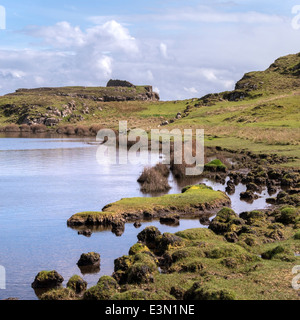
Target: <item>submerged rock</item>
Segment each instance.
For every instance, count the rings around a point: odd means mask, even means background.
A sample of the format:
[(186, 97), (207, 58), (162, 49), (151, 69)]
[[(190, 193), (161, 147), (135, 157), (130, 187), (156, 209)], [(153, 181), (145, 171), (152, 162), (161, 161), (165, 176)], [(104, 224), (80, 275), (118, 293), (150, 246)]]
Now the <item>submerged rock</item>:
[(82, 231), (78, 231), (78, 235), (83, 235), (87, 237), (91, 237), (92, 233), (92, 231), (90, 230), (84, 230)]

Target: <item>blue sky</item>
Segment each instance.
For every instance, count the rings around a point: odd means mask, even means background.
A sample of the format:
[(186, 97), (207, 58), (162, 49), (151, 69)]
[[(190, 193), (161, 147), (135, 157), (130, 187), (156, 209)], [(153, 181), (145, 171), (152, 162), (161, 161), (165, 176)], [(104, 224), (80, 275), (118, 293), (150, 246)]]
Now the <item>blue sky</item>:
[(162, 99), (181, 99), (201, 96), (207, 93), (233, 89), (236, 81), (240, 79), (245, 72), (265, 69), (279, 56), (300, 51), (300, 29), (293, 28), (291, 20), (296, 18), (296, 14), (292, 14), (292, 8), (296, 5), (300, 5), (300, 1), (241, 0), (163, 1), (125, 0), (97, 0), (84, 1), (56, 0), (48, 1), (26, 0), (12, 1), (0, 0), (0, 4), (6, 8), (6, 30), (0, 30), (0, 94), (5, 94), (21, 87), (60, 86), (74, 85), (97, 86), (104, 86), (110, 78), (126, 79), (136, 84), (151, 84), (160, 94)]

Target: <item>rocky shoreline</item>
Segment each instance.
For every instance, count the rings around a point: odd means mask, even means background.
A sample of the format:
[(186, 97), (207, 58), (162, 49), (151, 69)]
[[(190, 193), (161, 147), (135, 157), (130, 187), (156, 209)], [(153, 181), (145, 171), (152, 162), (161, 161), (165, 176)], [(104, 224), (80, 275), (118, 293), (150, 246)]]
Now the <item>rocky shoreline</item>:
[[(112, 227), (113, 232), (122, 232), (125, 223), (134, 221), (137, 228), (141, 226), (140, 222), (145, 219), (159, 219), (163, 222), (177, 223), (182, 217), (194, 217), (207, 219), (208, 229), (203, 228), (186, 230), (175, 234), (161, 233), (156, 227), (148, 227), (138, 234), (138, 243), (129, 249), (129, 254), (115, 260), (114, 274), (100, 278), (97, 285), (74, 295), (72, 289), (58, 287), (39, 297), (45, 300), (75, 299), (92, 300), (137, 300), (142, 299), (165, 300), (189, 300), (193, 299), (208, 300), (230, 300), (250, 298), (261, 299), (273, 296), (274, 299), (299, 299), (297, 292), (283, 283), (277, 284), (282, 288), (279, 292), (275, 284), (264, 289), (263, 282), (273, 283), (273, 278), (268, 270), (285, 277), (291, 278), (290, 271), (293, 265), (299, 264), (300, 240), (300, 195), (299, 191), (300, 175), (298, 170), (282, 169), (273, 166), (285, 160), (275, 156), (255, 155), (251, 153), (242, 153), (237, 156), (238, 160), (228, 169), (207, 166), (204, 175), (224, 182), (228, 176), (227, 192), (240, 183), (246, 184), (250, 196), (264, 187), (279, 191), (275, 198), (269, 198), (268, 202), (274, 205), (268, 209), (244, 212), (239, 215), (229, 208), (230, 200), (224, 193), (215, 191), (204, 185), (189, 186), (183, 189), (182, 197), (192, 194), (198, 198), (198, 202), (189, 201), (189, 206), (182, 210), (174, 204), (170, 205), (147, 207), (140, 207), (139, 198), (124, 199), (104, 207), (102, 212), (93, 213), (89, 212), (76, 214), (69, 219), (67, 223), (71, 228), (81, 227), (85, 228), (99, 225)], [(219, 196), (211, 202), (199, 202), (202, 192)], [(231, 152), (220, 148), (217, 152)], [(209, 217), (216, 214), (215, 218), (210, 221)], [(237, 278), (239, 286), (234, 285)], [(160, 198), (156, 198), (156, 203), (160, 202)], [(247, 293), (248, 286), (251, 290)]]

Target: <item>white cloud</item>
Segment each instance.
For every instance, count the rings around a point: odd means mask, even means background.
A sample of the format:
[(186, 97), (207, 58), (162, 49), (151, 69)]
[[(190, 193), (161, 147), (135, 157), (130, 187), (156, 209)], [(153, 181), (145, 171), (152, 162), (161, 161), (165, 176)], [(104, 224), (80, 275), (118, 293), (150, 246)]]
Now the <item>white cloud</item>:
[(198, 90), (197, 89), (193, 87), (189, 88), (184, 87), (184, 90), (189, 93), (192, 94), (197, 94), (198, 92)]
[(95, 67), (100, 71), (102, 71), (105, 76), (111, 76), (112, 72), (112, 58), (107, 56), (103, 56), (97, 60), (96, 63)]
[(160, 46), (160, 51), (162, 56), (166, 59), (168, 58), (167, 45), (165, 43), (161, 43)]
[[(25, 30), (26, 35), (34, 38), (36, 45), (26, 50), (0, 50), (0, 78), (6, 81), (1, 81), (1, 93), (8, 93), (20, 87), (79, 85), (94, 86), (104, 86), (109, 78), (125, 79), (135, 84), (150, 84), (160, 93), (162, 99), (185, 99), (210, 93), (234, 89), (234, 83), (242, 77), (245, 72), (265, 69), (279, 56), (299, 51), (298, 46), (299, 33), (291, 27), (291, 21), (279, 16), (257, 12), (241, 12), (225, 10), (217, 6), (213, 9), (207, 6), (198, 6), (193, 8), (185, 7), (174, 9), (167, 9), (163, 12), (158, 9), (155, 14), (133, 15), (125, 17), (95, 17), (91, 18), (97, 24), (87, 28), (73, 25), (66, 21), (45, 27), (30, 27)], [(131, 25), (123, 23), (129, 21)]]

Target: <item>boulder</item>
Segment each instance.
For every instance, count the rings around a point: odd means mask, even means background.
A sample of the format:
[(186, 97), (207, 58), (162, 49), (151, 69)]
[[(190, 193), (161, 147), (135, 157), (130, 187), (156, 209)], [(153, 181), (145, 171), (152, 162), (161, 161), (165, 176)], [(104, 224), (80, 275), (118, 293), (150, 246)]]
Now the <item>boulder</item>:
[[(211, 222), (208, 228), (217, 234), (224, 235), (228, 233), (237, 232), (240, 230), (245, 223), (245, 221), (238, 216), (232, 209), (224, 207), (221, 211), (219, 211), (217, 215)], [(229, 239), (235, 236), (231, 234), (227, 236)]]
[(54, 288), (58, 287), (63, 283), (64, 279), (63, 277), (54, 270), (55, 271), (43, 271), (39, 272), (35, 278), (35, 279), (31, 286), (32, 286), (33, 289), (48, 288)]
[(99, 279), (99, 280), (96, 286), (92, 287), (86, 291), (83, 297), (83, 300), (107, 300), (111, 299), (112, 296), (118, 292), (119, 288), (118, 284), (115, 279), (109, 276), (104, 276)]
[(161, 232), (155, 227), (151, 226), (146, 228), (141, 232), (139, 233), (137, 237), (139, 241), (140, 241), (145, 244), (146, 244), (146, 246), (150, 248), (154, 248), (156, 244), (156, 238), (161, 235)]
[(67, 284), (67, 288), (71, 289), (71, 290), (75, 291), (76, 294), (80, 294), (84, 292), (86, 290), (87, 286), (87, 282), (83, 280), (80, 276), (76, 275), (73, 275), (69, 280)]
[(84, 253), (82, 254), (77, 264), (79, 267), (90, 266), (95, 266), (100, 265), (100, 254), (93, 252), (91, 252), (86, 254)]
[(256, 199), (258, 199), (258, 195), (257, 195), (252, 191), (245, 191), (247, 192), (243, 192), (240, 194), (240, 198), (241, 200), (252, 201)]

